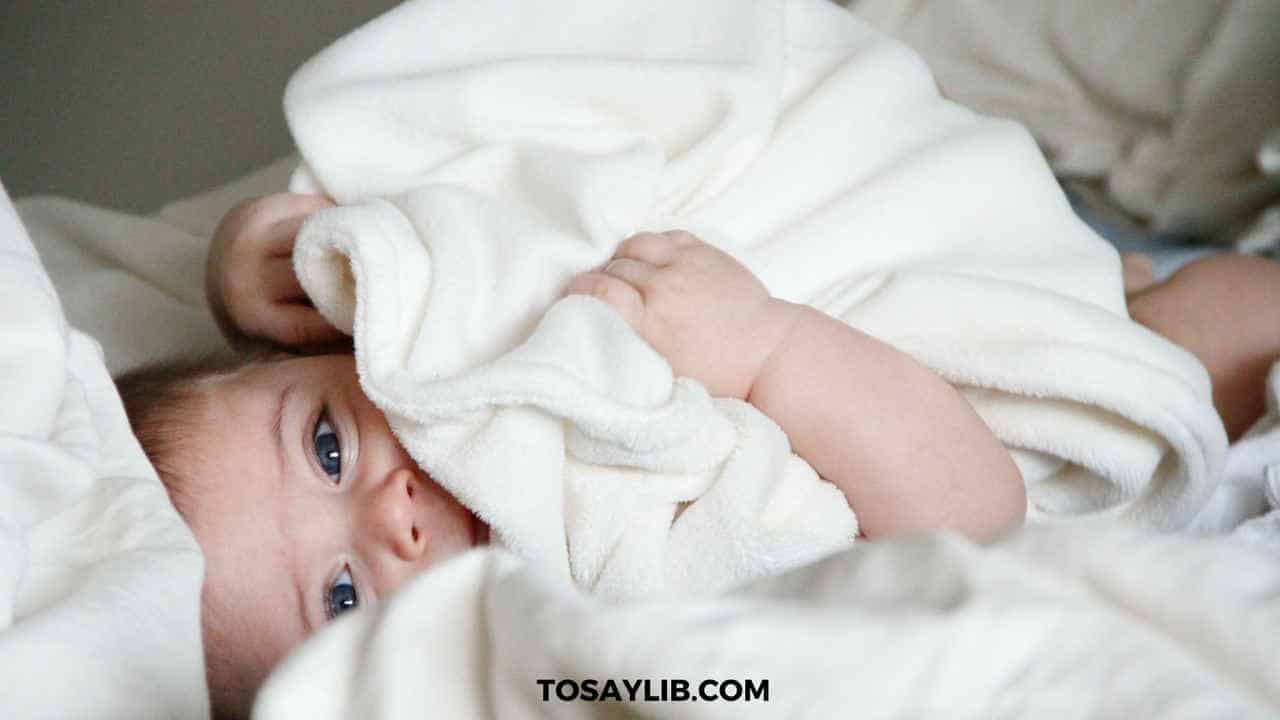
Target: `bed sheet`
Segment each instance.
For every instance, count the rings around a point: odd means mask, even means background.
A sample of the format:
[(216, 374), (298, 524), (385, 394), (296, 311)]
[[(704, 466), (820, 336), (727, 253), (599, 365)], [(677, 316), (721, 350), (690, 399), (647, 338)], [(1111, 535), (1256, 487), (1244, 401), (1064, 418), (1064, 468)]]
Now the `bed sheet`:
[(207, 308), (202, 286), (208, 243), (221, 217), (238, 202), (255, 196), (285, 190), (289, 174), (297, 166), (297, 156), (288, 156), (216, 188), (173, 202), (151, 216), (133, 215), (62, 197), (36, 196), (16, 200), (16, 209), (63, 305), (69, 323), (89, 334), (103, 346), (107, 366), (113, 377), (144, 364), (226, 351), (228, 347)]
[(97, 342), (66, 322), (59, 298), (9, 199), (0, 186), (0, 341), (0, 679), (0, 711), (7, 717), (72, 718), (207, 717), (208, 710), (201, 651), (199, 604), (203, 565), (199, 550), (132, 434)]

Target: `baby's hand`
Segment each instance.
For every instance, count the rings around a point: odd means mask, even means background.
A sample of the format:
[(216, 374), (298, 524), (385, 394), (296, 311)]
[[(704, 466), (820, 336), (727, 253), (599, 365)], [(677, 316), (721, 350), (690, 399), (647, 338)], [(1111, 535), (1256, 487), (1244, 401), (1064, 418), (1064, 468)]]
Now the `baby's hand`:
[(294, 274), (291, 255), (300, 225), (312, 214), (333, 204), (322, 196), (281, 193), (248, 200), (233, 208), (221, 221), (211, 242), (206, 269), (206, 294), (212, 312), (224, 335), (234, 342), (244, 339), (263, 339), (290, 347), (320, 345), (342, 339), (342, 334), (327, 323), (311, 305)]
[(748, 269), (724, 252), (681, 230), (660, 233), (639, 233), (624, 242), (604, 269), (577, 275), (569, 286), (568, 293), (591, 295), (613, 306), (645, 340), (667, 359), (676, 374), (700, 381), (713, 396), (746, 399), (771, 354), (788, 334), (797, 316), (797, 306), (775, 299)]

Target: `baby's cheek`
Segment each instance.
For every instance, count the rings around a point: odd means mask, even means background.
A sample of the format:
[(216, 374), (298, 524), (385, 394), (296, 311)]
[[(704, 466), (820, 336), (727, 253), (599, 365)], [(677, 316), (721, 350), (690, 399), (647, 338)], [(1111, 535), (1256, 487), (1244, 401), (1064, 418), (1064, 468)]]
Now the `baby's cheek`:
[(476, 544), (477, 523), (473, 515), (453, 497), (433, 482), (429, 482), (430, 502), (428, 521), (427, 551), (425, 556), (429, 563), (438, 562), (468, 549)]

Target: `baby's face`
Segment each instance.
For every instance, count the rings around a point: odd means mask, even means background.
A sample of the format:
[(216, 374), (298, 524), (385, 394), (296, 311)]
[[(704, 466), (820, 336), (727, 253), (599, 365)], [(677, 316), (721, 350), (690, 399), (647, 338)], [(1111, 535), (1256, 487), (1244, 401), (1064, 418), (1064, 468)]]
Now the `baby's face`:
[(303, 637), (335, 615), (376, 600), (427, 566), (487, 540), (487, 529), (415, 464), (393, 436), (381, 412), (366, 399), (358, 384), (351, 355), (297, 358), (244, 369), (232, 375), (211, 380), (211, 400), (192, 444), (192, 499), (187, 518), (206, 556), (205, 621), (218, 627), (214, 651), (246, 683), (254, 686)]

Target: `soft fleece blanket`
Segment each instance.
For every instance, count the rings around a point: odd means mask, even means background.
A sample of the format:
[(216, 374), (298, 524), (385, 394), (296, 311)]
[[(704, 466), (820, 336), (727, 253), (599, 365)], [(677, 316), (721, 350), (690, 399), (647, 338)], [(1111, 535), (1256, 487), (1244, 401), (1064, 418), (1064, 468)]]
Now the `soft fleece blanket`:
[(405, 4), (337, 42), (299, 70), (286, 92), (285, 110), (304, 162), (293, 186), (326, 192), (344, 206), (317, 215), (300, 234), (294, 260), (303, 285), (325, 316), (353, 335), (362, 384), (415, 460), (493, 527), (502, 543), (556, 575), (610, 596), (703, 591), (792, 566), (849, 544), (857, 526), (838, 493), (791, 453), (777, 426), (743, 403), (710, 399), (696, 382), (679, 378), (603, 304), (588, 298), (557, 299), (569, 276), (605, 261), (619, 242), (638, 229), (688, 228), (740, 258), (780, 297), (813, 305), (906, 351), (958, 386), (1014, 454), (1027, 482), (1033, 519), (1102, 512), (1149, 528), (1184, 525), (1210, 492), (1226, 444), (1203, 369), (1194, 358), (1127, 319), (1115, 252), (1074, 217), (1030, 136), (1018, 125), (976, 115), (941, 98), (921, 58), (823, 0), (526, 2), (426, 0)]
[[(1274, 718), (1280, 713), (1280, 563), (1227, 541), (1142, 533), (1108, 522), (1032, 527), (991, 547), (979, 547), (947, 534), (868, 543), (780, 577), (763, 579), (721, 598), (612, 605), (585, 596), (494, 550), (471, 553), (421, 575), (376, 609), (351, 614), (312, 637), (273, 674), (259, 697), (254, 717), (263, 720), (462, 718), (928, 718), (1097, 718), (1206, 719)], [(544, 701), (538, 680), (650, 681), (656, 696), (662, 679), (682, 679), (695, 688), (703, 679), (769, 680), (768, 702), (664, 702)]]

